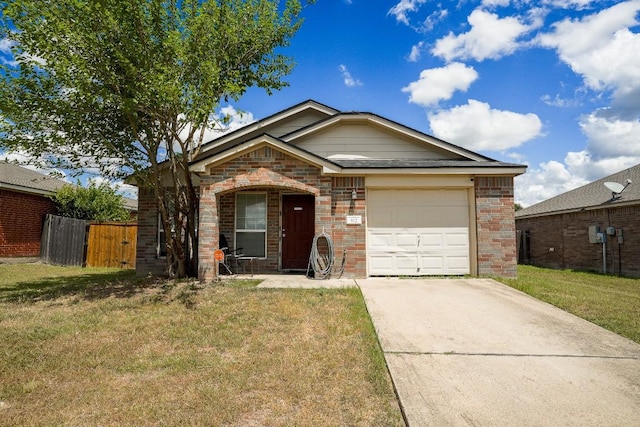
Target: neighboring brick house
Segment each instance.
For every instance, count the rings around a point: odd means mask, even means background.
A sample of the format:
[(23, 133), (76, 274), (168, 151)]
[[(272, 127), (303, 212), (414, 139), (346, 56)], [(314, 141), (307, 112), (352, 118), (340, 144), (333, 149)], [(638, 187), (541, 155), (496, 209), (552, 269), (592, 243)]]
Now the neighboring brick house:
[[(216, 274), (213, 253), (219, 246), (219, 238), (222, 234), (232, 247), (242, 247), (245, 255), (255, 260), (260, 272), (306, 270), (313, 236), (325, 232), (332, 238), (338, 266), (346, 253), (344, 275), (350, 277), (416, 275), (484, 275), (515, 276), (517, 271), (513, 191), (513, 177), (525, 172), (526, 166), (500, 162), (451, 144), (371, 113), (342, 112), (314, 101), (307, 101), (206, 143), (190, 167), (199, 188), (199, 269), (202, 280), (211, 280)], [(166, 266), (161, 254), (162, 231), (158, 226), (158, 210), (151, 193), (141, 189), (139, 193), (139, 225), (137, 267), (139, 274), (162, 273)]]
[[(586, 270), (640, 277), (640, 164), (516, 212), (516, 224), (519, 240), (519, 262), (557, 269), (571, 269)], [(621, 193), (616, 194), (604, 184), (610, 181), (626, 187)]]
[(40, 239), (45, 216), (55, 212), (55, 206), (49, 196), (67, 183), (11, 163), (0, 161), (0, 257), (38, 257), (40, 253)]

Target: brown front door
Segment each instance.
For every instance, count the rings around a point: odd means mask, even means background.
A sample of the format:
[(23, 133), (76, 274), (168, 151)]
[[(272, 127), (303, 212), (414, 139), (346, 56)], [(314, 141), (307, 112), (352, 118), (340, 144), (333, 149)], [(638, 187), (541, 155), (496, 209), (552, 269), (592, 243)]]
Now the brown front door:
[(315, 231), (315, 200), (314, 196), (306, 195), (283, 195), (282, 200), (282, 270), (300, 269), (302, 270), (307, 268), (310, 253)]

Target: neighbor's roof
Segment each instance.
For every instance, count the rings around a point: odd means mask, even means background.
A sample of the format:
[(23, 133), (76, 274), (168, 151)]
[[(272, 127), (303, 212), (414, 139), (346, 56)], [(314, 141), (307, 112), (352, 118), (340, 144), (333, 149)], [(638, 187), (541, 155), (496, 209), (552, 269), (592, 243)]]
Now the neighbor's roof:
[(70, 183), (51, 177), (6, 161), (0, 161), (0, 189), (6, 189), (21, 192), (47, 196), (52, 194), (60, 188)]
[[(570, 211), (605, 208), (640, 203), (640, 164), (559, 195), (516, 212), (516, 218), (550, 215)], [(633, 181), (622, 193), (616, 195), (603, 184), (606, 182), (616, 182), (625, 186), (628, 180)]]
[[(4, 161), (0, 161), (0, 189), (4, 189), (14, 191), (45, 196), (49, 196), (65, 185), (73, 185), (68, 182), (37, 172), (15, 164)], [(131, 211), (137, 211), (139, 201), (123, 196), (124, 207)]]

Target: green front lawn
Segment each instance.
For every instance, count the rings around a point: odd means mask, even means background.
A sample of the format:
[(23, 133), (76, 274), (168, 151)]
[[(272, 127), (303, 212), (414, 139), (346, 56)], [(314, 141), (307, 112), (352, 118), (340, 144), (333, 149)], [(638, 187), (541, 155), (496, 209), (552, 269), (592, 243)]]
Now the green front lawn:
[(640, 279), (603, 275), (594, 273), (565, 270), (554, 270), (530, 266), (519, 265), (517, 279), (497, 279), (510, 286), (592, 322), (618, 334), (640, 343)]
[(0, 265), (0, 424), (16, 426), (39, 425), (153, 425), (384, 426), (404, 425), (375, 334), (358, 289), (326, 290), (278, 290), (258, 289), (250, 282), (202, 285), (198, 283), (140, 280), (131, 271), (26, 265)]

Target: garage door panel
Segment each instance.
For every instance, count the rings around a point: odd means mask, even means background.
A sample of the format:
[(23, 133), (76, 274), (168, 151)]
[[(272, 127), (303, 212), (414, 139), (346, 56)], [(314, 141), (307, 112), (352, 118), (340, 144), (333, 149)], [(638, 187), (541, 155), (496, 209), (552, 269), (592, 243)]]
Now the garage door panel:
[(369, 190), (367, 198), (367, 243), (368, 271), (370, 275), (423, 275), (468, 274), (470, 270), (469, 237), (469, 212), (467, 190), (450, 190), (412, 189), (410, 190)]
[(415, 233), (400, 232), (395, 235), (395, 246), (402, 248), (414, 248), (417, 246), (419, 238)]
[(415, 254), (394, 253), (390, 255), (386, 254), (378, 256), (372, 254), (369, 258), (370, 266), (370, 274), (378, 276), (395, 275), (415, 275), (415, 271), (419, 268), (419, 261)]
[[(465, 256), (451, 256), (447, 257), (447, 262), (449, 270), (453, 271), (454, 270), (467, 270), (469, 266), (468, 265), (468, 256), (464, 255)], [(465, 272), (461, 274), (466, 274)]]
[(469, 244), (469, 237), (467, 232), (463, 233), (459, 233), (451, 234), (444, 235), (446, 236), (446, 245), (449, 247), (455, 247), (455, 246), (467, 248)]

